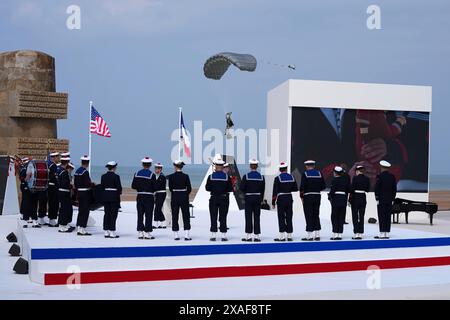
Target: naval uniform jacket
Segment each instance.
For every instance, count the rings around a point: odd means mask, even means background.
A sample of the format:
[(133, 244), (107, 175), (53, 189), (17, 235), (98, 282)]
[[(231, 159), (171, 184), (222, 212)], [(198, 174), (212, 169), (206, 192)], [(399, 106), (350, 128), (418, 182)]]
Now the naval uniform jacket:
[(206, 186), (205, 185), (206, 190), (210, 192), (211, 197), (217, 197), (224, 196), (228, 197), (229, 193), (233, 191), (233, 187), (231, 179), (226, 173), (222, 171), (217, 171), (219, 172), (214, 172), (208, 176)]
[(132, 188), (136, 190), (138, 195), (145, 195), (149, 196), (149, 195), (153, 196), (155, 191), (155, 186), (156, 178), (154, 174), (151, 170), (147, 169), (142, 169), (136, 173), (133, 179), (132, 184)]
[(156, 195), (156, 194), (161, 193), (165, 194), (166, 192), (166, 180), (167, 180), (164, 174), (162, 173), (161, 172), (157, 178), (155, 173), (155, 197)]
[(367, 203), (366, 198), (366, 193), (370, 191), (370, 179), (366, 176), (364, 174), (361, 174), (354, 176), (352, 180), (350, 196), (350, 200), (352, 204), (365, 204)]
[(172, 198), (175, 196), (185, 194), (183, 195), (188, 195), (191, 193), (192, 189), (190, 180), (189, 176), (181, 171), (177, 171), (172, 174), (168, 175), (167, 180), (168, 178), (169, 184), (169, 189), (172, 193)]
[(341, 175), (343, 176), (334, 177), (331, 184), (331, 188), (329, 193), (328, 196), (330, 200), (333, 207), (344, 207), (347, 205), (348, 195), (350, 191), (350, 182), (348, 178), (344, 175)]
[(298, 187), (294, 177), (290, 174), (286, 172), (281, 172), (274, 180), (272, 198), (272, 205), (274, 205), (280, 201), (288, 201), (292, 202), (292, 192), (298, 191)]
[(120, 202), (120, 196), (122, 192), (121, 180), (119, 175), (112, 171), (109, 171), (101, 176), (102, 194), (102, 202)]
[(246, 174), (243, 177), (240, 184), (240, 189), (244, 194), (245, 192), (246, 197), (260, 196), (262, 202), (263, 196), (264, 198), (265, 186), (265, 181), (264, 176), (263, 176), (257, 171), (251, 171)]
[(75, 189), (79, 192), (85, 192), (90, 190), (92, 185), (92, 182), (90, 178), (89, 172), (86, 168), (82, 167), (78, 168), (74, 175), (74, 185)]
[(305, 170), (302, 175), (301, 179), (300, 190), (300, 196), (305, 202), (310, 200), (315, 201), (320, 201), (321, 196), (320, 192), (326, 188), (325, 181), (320, 171), (315, 169)]
[(375, 187), (375, 196), (377, 201), (381, 204), (392, 204), (396, 196), (397, 189), (397, 185), (396, 180), (394, 175), (387, 171), (384, 171), (378, 175)]

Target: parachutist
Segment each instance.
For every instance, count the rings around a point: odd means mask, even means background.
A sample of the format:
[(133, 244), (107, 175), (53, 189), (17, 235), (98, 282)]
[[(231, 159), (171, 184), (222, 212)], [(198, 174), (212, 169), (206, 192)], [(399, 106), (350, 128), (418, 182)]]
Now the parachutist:
[(296, 70), (296, 66), (294, 65), (288, 65), (288, 69), (289, 68), (293, 70)]
[(231, 116), (232, 112), (228, 112), (227, 114), (226, 112), (226, 125), (225, 134), (229, 139), (232, 138), (232, 134), (231, 131), (234, 126), (234, 124), (231, 118)]

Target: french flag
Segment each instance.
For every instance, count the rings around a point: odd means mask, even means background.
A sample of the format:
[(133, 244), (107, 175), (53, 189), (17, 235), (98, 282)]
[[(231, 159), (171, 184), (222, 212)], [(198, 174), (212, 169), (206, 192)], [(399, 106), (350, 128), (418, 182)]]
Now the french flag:
[(189, 136), (188, 136), (186, 128), (184, 124), (183, 115), (181, 111), (180, 112), (180, 141), (182, 141), (184, 146), (184, 151), (187, 157), (191, 158), (191, 144)]

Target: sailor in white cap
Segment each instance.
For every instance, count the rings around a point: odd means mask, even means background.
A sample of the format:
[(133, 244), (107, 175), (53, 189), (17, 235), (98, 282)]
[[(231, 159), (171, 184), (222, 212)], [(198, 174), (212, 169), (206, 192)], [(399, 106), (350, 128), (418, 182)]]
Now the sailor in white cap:
[(182, 160), (178, 159), (174, 163), (175, 172), (167, 176), (169, 187), (171, 194), (172, 227), (172, 231), (174, 232), (174, 240), (180, 240), (179, 233), (179, 223), (178, 221), (180, 208), (182, 212), (183, 225), (185, 233), (185, 241), (191, 241), (190, 232), (191, 226), (190, 222), (189, 201), (189, 195), (192, 190), (191, 184), (189, 176), (182, 171), (182, 169), (185, 164)]
[(375, 196), (378, 203), (377, 207), (379, 223), (379, 228), (380, 232), (379, 236), (374, 237), (377, 239), (390, 239), (391, 218), (393, 202), (396, 197), (397, 187), (397, 182), (395, 176), (389, 172), (391, 165), (388, 161), (384, 160), (379, 162), (381, 173), (377, 177), (375, 188)]
[(71, 223), (73, 216), (73, 211), (71, 193), (72, 193), (71, 174), (70, 174), (73, 169), (70, 163), (70, 157), (61, 157), (60, 171), (58, 175), (58, 187), (59, 213), (58, 220), (59, 228), (59, 232), (64, 233), (68, 233), (72, 232), (75, 228), (69, 225)]
[(352, 179), (350, 196), (349, 197), (349, 201), (351, 205), (354, 236), (351, 238), (355, 240), (360, 240), (363, 238), (364, 230), (364, 221), (366, 205), (366, 193), (370, 191), (370, 179), (364, 175), (365, 169), (364, 165), (356, 165), (356, 174)]
[(59, 172), (58, 164), (60, 161), (60, 154), (61, 153), (57, 152), (50, 153), (50, 158), (51, 162), (48, 168), (49, 176), (48, 191), (47, 189), (48, 199), (48, 214), (49, 222), (48, 227), (57, 227), (58, 225), (57, 221), (58, 217), (59, 206), (58, 193), (58, 176)]
[(150, 169), (153, 161), (150, 157), (144, 157), (141, 161), (143, 168), (135, 173), (132, 183), (132, 188), (137, 191), (137, 197), (136, 201), (137, 205), (137, 223), (138, 239), (154, 239), (153, 233), (153, 220), (154, 198), (156, 178), (154, 174)]
[[(265, 188), (265, 181), (264, 176), (257, 172), (259, 161), (253, 158), (249, 160), (250, 167), (250, 171), (243, 176), (240, 186), (240, 190), (245, 194), (245, 230), (246, 236), (241, 241), (249, 241), (260, 242), (260, 232), (261, 234), (260, 222), (261, 204), (263, 200)], [(253, 233), (253, 239), (251, 238)]]
[(87, 225), (88, 220), (90, 212), (90, 206), (92, 201), (91, 192), (91, 188), (94, 186), (91, 180), (90, 175), (88, 169), (90, 161), (90, 157), (87, 155), (85, 155), (80, 158), (81, 162), (81, 166), (77, 169), (74, 175), (74, 186), (77, 193), (78, 205), (77, 229), (77, 235), (82, 236), (90, 236), (91, 234), (86, 231)]
[(61, 154), (61, 158), (70, 158), (70, 152), (64, 152), (62, 153)]
[(331, 202), (332, 209), (331, 214), (332, 229), (333, 235), (330, 240), (342, 240), (342, 237), (344, 226), (348, 197), (350, 190), (350, 182), (348, 178), (344, 176), (344, 172), (343, 168), (339, 166), (335, 166), (334, 171), (334, 177), (331, 183), (330, 193), (328, 193), (328, 197)]
[(218, 217), (220, 223), (221, 241), (228, 241), (227, 235), (227, 216), (229, 204), (229, 193), (232, 192), (232, 183), (230, 177), (222, 170), (225, 163), (222, 159), (217, 159), (214, 163), (215, 167), (215, 171), (208, 176), (205, 188), (211, 194), (209, 202), (209, 208), (211, 225), (210, 228), (211, 236), (210, 241), (216, 241), (216, 235), (218, 230), (217, 223)]
[(155, 176), (155, 198), (154, 219), (156, 226), (154, 227), (161, 229), (166, 229), (165, 217), (163, 211), (163, 207), (166, 197), (166, 178), (162, 171), (164, 165), (159, 162), (155, 164), (155, 172), (154, 170)]
[(116, 223), (120, 206), (120, 197), (122, 193), (122, 187), (121, 183), (120, 176), (115, 172), (118, 164), (114, 161), (111, 161), (106, 164), (107, 172), (101, 176), (101, 185), (103, 190), (102, 195), (102, 201), (104, 205), (104, 212), (103, 229), (105, 233), (105, 238), (119, 238), (119, 235), (116, 234)]
[[(23, 157), (25, 158), (20, 159), (19, 177), (20, 181), (20, 188), (22, 195), (20, 207), (20, 212), (23, 220), (28, 222), (31, 218), (30, 212), (31, 208), (31, 192), (28, 185), (27, 176), (27, 167), (30, 160), (28, 157)], [(40, 226), (35, 222), (36, 227)]]
[(301, 177), (300, 190), (300, 196), (302, 200), (306, 223), (306, 228), (307, 236), (301, 239), (304, 241), (320, 241), (320, 232), (321, 228), (319, 215), (320, 213), (321, 193), (326, 187), (325, 181), (320, 171), (315, 168), (315, 160), (308, 160), (304, 162), (306, 168)]
[(274, 239), (276, 241), (285, 241), (287, 233), (287, 241), (293, 241), (292, 232), (293, 234), (293, 226), (292, 221), (293, 215), (292, 202), (293, 204), (292, 192), (298, 192), (298, 186), (293, 175), (287, 172), (288, 166), (287, 162), (281, 162), (279, 166), (280, 174), (274, 178), (272, 198), (272, 205), (274, 208), (276, 203), (277, 208), (279, 232), (280, 233), (279, 237)]

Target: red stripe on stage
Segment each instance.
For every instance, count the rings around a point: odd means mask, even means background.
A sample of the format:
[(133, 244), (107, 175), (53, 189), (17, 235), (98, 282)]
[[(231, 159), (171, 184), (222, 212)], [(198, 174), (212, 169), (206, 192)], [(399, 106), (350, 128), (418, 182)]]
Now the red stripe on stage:
[(44, 285), (56, 285), (73, 284), (73, 279), (78, 278), (81, 284), (98, 283), (130, 282), (147, 281), (180, 280), (231, 277), (266, 276), (296, 274), (323, 273), (367, 270), (371, 266), (376, 266), (382, 269), (413, 268), (450, 265), (450, 256), (443, 257), (419, 258), (364, 261), (335, 262), (325, 263), (298, 264), (278, 265), (245, 266), (223, 267), (213, 267), (158, 270), (140, 270), (118, 271), (92, 272), (82, 272), (79, 277), (72, 274), (65, 273), (45, 274), (44, 281)]

